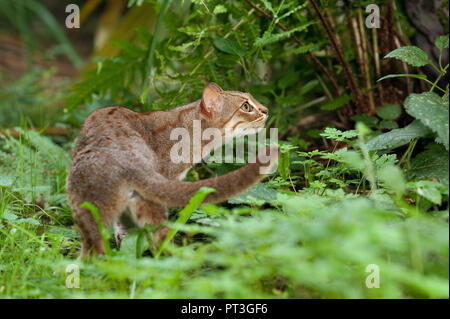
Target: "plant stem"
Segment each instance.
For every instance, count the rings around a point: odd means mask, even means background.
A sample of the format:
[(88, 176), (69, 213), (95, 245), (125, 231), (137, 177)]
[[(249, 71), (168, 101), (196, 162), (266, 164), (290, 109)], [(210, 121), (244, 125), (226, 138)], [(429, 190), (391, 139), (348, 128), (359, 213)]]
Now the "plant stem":
[(433, 84), (431, 89), (430, 90), (431, 93), (433, 91), (435, 87), (440, 88), (437, 85), (437, 84), (442, 77), (444, 75), (445, 75), (447, 68), (448, 70), (449, 64), (447, 64), (445, 68), (442, 70), (441, 70), (439, 75)]

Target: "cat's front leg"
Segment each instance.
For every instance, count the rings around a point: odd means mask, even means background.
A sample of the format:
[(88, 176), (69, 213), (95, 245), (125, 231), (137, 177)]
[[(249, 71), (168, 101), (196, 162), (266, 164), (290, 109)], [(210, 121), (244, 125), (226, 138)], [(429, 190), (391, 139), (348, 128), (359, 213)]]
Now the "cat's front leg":
[(126, 227), (122, 224), (120, 220), (116, 220), (113, 225), (114, 231), (114, 237), (116, 242), (117, 248), (120, 248), (122, 240), (128, 235), (128, 232)]

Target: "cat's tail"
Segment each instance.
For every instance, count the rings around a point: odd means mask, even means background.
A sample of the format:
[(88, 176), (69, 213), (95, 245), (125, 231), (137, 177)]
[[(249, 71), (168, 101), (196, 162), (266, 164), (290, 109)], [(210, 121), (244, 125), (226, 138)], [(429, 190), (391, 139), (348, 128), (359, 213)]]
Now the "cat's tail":
[(186, 182), (159, 178), (157, 179), (145, 179), (145, 175), (136, 176), (132, 178), (133, 182), (133, 186), (138, 193), (146, 199), (168, 207), (182, 207), (186, 205), (191, 197), (202, 187), (209, 187), (213, 188), (217, 191), (210, 194), (205, 198), (204, 203), (216, 203), (224, 201), (241, 193), (264, 178), (266, 173), (271, 173), (277, 165), (278, 155), (278, 147), (267, 147), (265, 151), (268, 160), (264, 164), (261, 160), (261, 152), (256, 158), (256, 162), (248, 164), (232, 172), (219, 176), (195, 182)]

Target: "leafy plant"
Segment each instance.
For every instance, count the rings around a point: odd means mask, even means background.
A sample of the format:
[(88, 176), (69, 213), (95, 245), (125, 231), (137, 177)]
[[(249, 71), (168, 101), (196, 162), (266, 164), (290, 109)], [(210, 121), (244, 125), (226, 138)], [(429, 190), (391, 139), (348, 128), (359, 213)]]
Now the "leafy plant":
[[(46, 92), (51, 83), (51, 72), (35, 69), (14, 82), (1, 75), (0, 123), (13, 128), (0, 131), (0, 295), (6, 298), (384, 298), (448, 298), (449, 265), (448, 214), (449, 193), (448, 134), (448, 87), (438, 87), (449, 66), (441, 66), (443, 53), (448, 47), (448, 37), (439, 37), (435, 42), (442, 55), (437, 64), (420, 49), (410, 45), (407, 38), (415, 31), (405, 21), (401, 6), (394, 12), (390, 2), (376, 1), (384, 14), (383, 28), (370, 30), (364, 27), (364, 9), (359, 2), (307, 1), (184, 1), (122, 0), (100, 7), (101, 1), (87, 1), (81, 17), (108, 16), (118, 25), (109, 29), (99, 21), (98, 30), (111, 30), (110, 35), (95, 51), (93, 60), (87, 61), (84, 74), (69, 92), (65, 86)], [(271, 110), (267, 126), (279, 128), (280, 159), (277, 171), (244, 193), (221, 204), (200, 204), (211, 189), (202, 189), (182, 211), (171, 210), (167, 226), (172, 229), (163, 243), (152, 242), (151, 235), (161, 228), (150, 225), (130, 232), (118, 249), (111, 241), (111, 230), (100, 226), (108, 255), (85, 262), (77, 261), (81, 244), (67, 202), (64, 184), (77, 131), (90, 112), (102, 106), (120, 105), (139, 111), (165, 110), (199, 99), (205, 84), (213, 80), (226, 89), (248, 91)], [(383, 74), (394, 73), (398, 60), (416, 68), (433, 62), (440, 75), (434, 80), (419, 74), (391, 74), (375, 82)], [(194, 180), (225, 173), (237, 166), (202, 162), (191, 170), (187, 179)], [(66, 289), (67, 266), (76, 264), (80, 269), (81, 289)], [(366, 286), (368, 265), (377, 265), (380, 271), (380, 288), (371, 289)], [(51, 124), (75, 133), (62, 138), (45, 136), (44, 128)], [(429, 91), (422, 93), (396, 77), (419, 79), (430, 85)], [(393, 33), (406, 46), (393, 51)], [(21, 5), (0, 1), (0, 7), (19, 10)], [(68, 98), (66, 108), (58, 108), (60, 95)], [(380, 54), (393, 59), (380, 64)], [(97, 215), (96, 209), (85, 202), (85, 206)], [(340, 23), (344, 13), (348, 23)]]

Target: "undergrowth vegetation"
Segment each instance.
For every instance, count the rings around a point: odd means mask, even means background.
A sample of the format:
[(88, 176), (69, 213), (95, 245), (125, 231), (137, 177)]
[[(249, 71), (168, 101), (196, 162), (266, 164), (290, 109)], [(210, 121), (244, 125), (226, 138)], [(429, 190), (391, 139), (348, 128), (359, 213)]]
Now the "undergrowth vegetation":
[[(0, 182), (0, 297), (27, 298), (449, 298), (449, 237), (448, 214), (449, 190), (449, 136), (448, 81), (442, 86), (449, 64), (443, 65), (442, 58), (449, 45), (447, 35), (434, 40), (439, 56), (437, 64), (422, 50), (407, 41), (412, 29), (400, 12), (396, 17), (403, 46), (397, 49), (376, 47), (377, 31), (361, 31), (371, 49), (359, 54), (355, 47), (338, 45), (342, 41), (350, 41), (354, 30), (349, 26), (338, 26), (331, 37), (324, 30), (323, 16), (330, 25), (347, 18), (362, 26), (365, 1), (352, 1), (348, 7), (312, 1), (128, 1), (130, 15), (138, 12), (157, 12), (152, 31), (141, 27), (129, 31), (134, 39), (115, 41), (120, 53), (107, 57), (95, 56), (79, 81), (67, 89), (63, 83), (48, 100), (42, 80), (52, 75), (34, 70), (8, 85), (1, 91), (0, 114)], [(281, 154), (277, 171), (246, 192), (219, 205), (201, 204), (202, 198), (211, 190), (202, 189), (182, 211), (172, 210), (169, 225), (175, 239), (158, 246), (152, 241), (153, 227), (131, 231), (119, 250), (105, 232), (104, 239), (111, 246), (106, 255), (84, 262), (77, 260), (80, 244), (65, 194), (65, 181), (77, 132), (88, 114), (101, 106), (120, 105), (139, 111), (166, 110), (198, 99), (205, 84), (210, 81), (218, 82), (224, 89), (247, 90), (271, 110), (267, 126), (279, 128)], [(189, 172), (187, 180), (195, 180), (225, 173), (238, 166), (201, 163)], [(74, 265), (79, 268), (79, 288), (67, 288), (68, 275), (73, 274)], [(376, 62), (386, 48), (390, 52), (380, 60), (390, 64), (389, 69), (372, 68), (369, 56)], [(437, 70), (438, 76), (429, 77), (416, 69), (427, 65)], [(63, 129), (66, 135), (48, 137), (45, 133), (48, 127)], [(63, 52), (74, 54), (65, 41)], [(375, 1), (382, 7), (394, 1)], [(335, 53), (329, 43), (338, 43)], [(61, 96), (65, 97), (63, 110)]]

